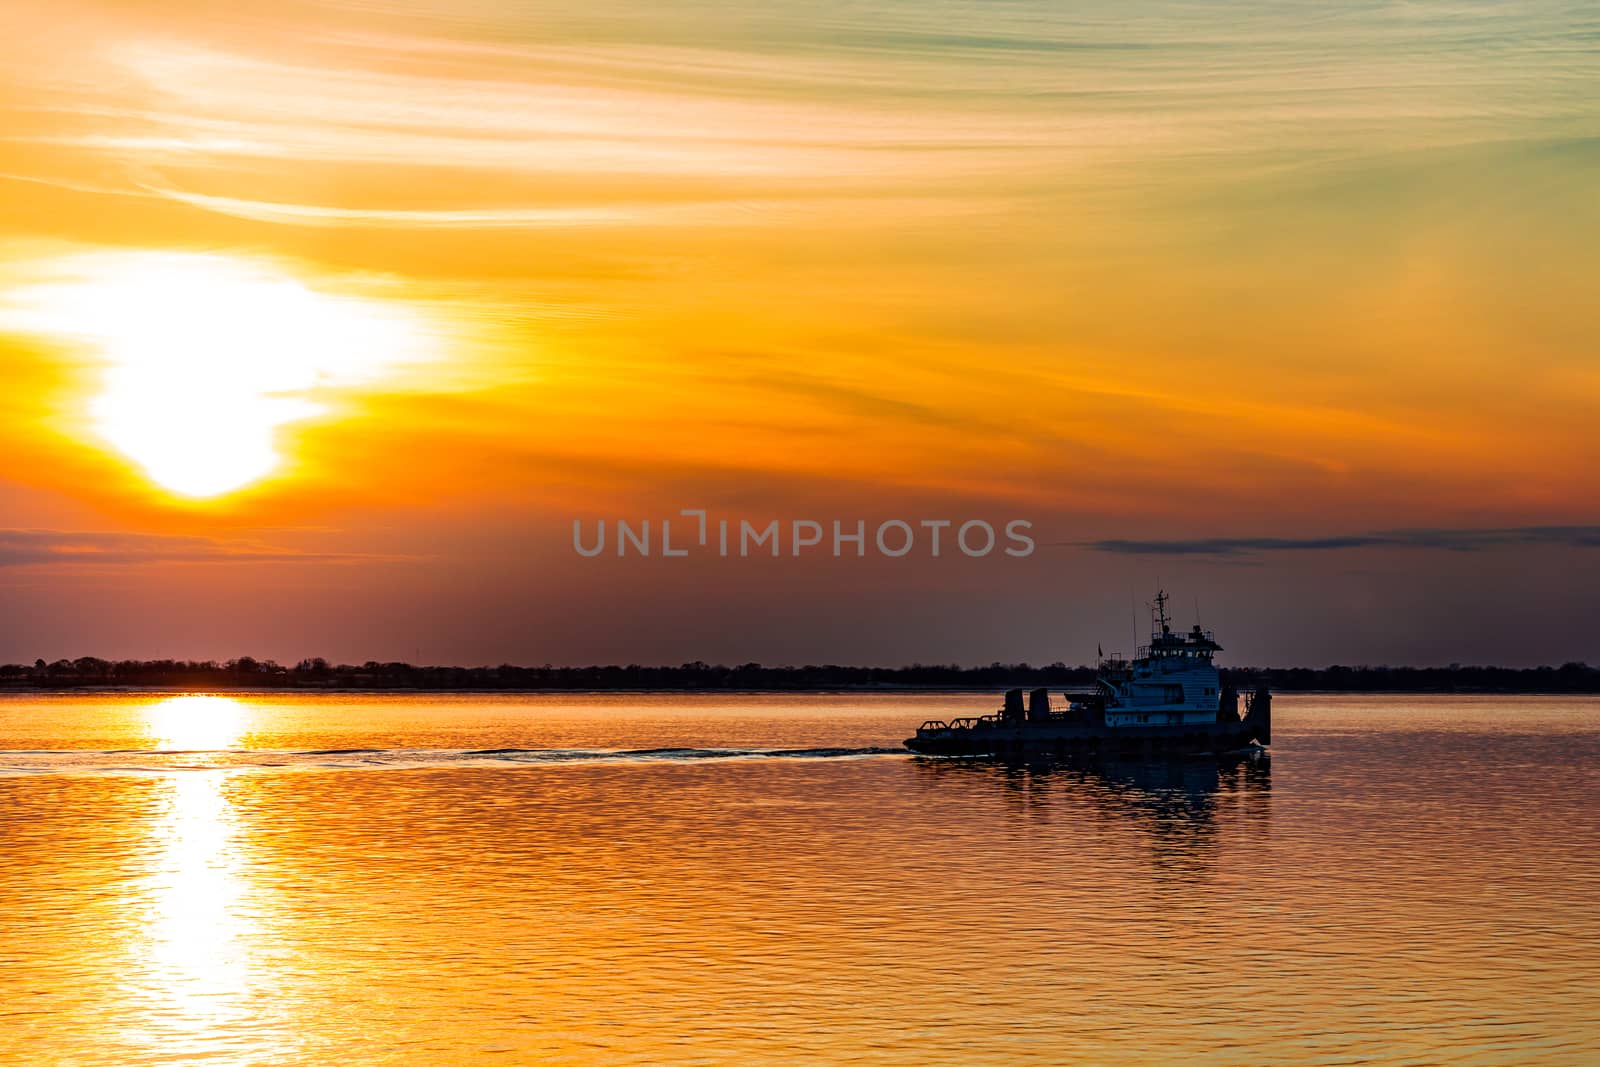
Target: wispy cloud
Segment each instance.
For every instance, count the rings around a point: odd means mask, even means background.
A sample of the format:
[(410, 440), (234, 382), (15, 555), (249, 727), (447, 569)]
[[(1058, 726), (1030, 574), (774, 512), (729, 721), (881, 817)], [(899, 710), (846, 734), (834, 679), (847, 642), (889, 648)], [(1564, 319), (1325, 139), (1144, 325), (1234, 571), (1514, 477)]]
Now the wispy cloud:
[(308, 225), (398, 226), (409, 228), (488, 228), (592, 225), (638, 221), (645, 212), (610, 208), (548, 208), (529, 206), (488, 207), (452, 210), (404, 210), (336, 207), (320, 205), (280, 203), (207, 195), (173, 189), (151, 189), (156, 195), (237, 218), (278, 223)]
[(1476, 551), (1496, 548), (1535, 545), (1594, 548), (1600, 546), (1600, 526), (1537, 526), (1487, 529), (1412, 529), (1300, 538), (1250, 537), (1173, 540), (1136, 540), (1110, 539), (1077, 544), (1103, 552), (1127, 555), (1152, 555), (1234, 557), (1272, 552), (1300, 552), (1371, 548), (1399, 548), (1456, 551)]
[(112, 131), (43, 138), (43, 142), (114, 151), (148, 162), (228, 157), (414, 166), (421, 162), (459, 167), (555, 173), (709, 174), (754, 177), (877, 175), (908, 165), (904, 156), (966, 158), (975, 147), (1008, 148), (1049, 145), (1059, 136), (1059, 120), (1041, 115), (1001, 121), (959, 110), (910, 112), (878, 102), (851, 105), (813, 99), (765, 99), (693, 89), (580, 84), (536, 71), (501, 77), (427, 75), (274, 60), (236, 52), (145, 41), (113, 48), (108, 60), (141, 88), (145, 106), (125, 109)]
[(0, 529), (0, 567), (51, 565), (133, 565), (155, 563), (341, 563), (392, 560), (398, 558), (355, 553), (301, 551), (252, 540), (98, 531), (67, 531), (36, 529)]

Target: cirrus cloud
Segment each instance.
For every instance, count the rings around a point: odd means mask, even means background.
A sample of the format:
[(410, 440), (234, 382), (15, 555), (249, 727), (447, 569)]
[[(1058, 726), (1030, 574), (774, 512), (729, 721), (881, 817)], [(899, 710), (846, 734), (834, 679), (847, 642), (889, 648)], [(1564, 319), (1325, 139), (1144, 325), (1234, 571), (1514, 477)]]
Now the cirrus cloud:
[(1399, 548), (1456, 551), (1477, 551), (1504, 547), (1546, 545), (1587, 548), (1600, 547), (1600, 526), (1569, 525), (1474, 529), (1407, 529), (1314, 537), (1247, 537), (1159, 540), (1107, 539), (1077, 544), (1102, 552), (1125, 555), (1237, 557), (1271, 552), (1298, 552), (1372, 548)]

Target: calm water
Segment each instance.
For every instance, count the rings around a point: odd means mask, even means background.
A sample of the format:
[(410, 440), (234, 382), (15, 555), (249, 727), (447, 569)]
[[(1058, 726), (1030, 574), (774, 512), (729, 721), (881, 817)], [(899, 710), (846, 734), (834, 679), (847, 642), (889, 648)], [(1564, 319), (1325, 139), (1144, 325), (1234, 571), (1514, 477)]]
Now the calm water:
[(988, 706), (985, 696), (794, 697), (0, 698), (0, 999), (0, 1062), (25, 1064), (891, 1063), (896, 1064), (1600, 1064), (1600, 700), (1280, 697), (1271, 761), (1109, 767), (1101, 774), (938, 763), (895, 752), (921, 719)]

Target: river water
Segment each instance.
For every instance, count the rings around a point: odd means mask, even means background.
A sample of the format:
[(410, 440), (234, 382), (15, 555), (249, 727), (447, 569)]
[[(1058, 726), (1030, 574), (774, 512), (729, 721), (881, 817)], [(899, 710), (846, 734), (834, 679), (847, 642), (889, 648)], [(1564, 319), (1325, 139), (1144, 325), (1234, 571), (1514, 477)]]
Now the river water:
[(0, 696), (0, 1062), (32, 1065), (597, 1063), (602, 1064), (1600, 1064), (1600, 699), (1279, 696), (1271, 758), (1058, 768), (956, 763), (910, 757), (897, 746), (921, 720), (990, 710), (987, 695)]

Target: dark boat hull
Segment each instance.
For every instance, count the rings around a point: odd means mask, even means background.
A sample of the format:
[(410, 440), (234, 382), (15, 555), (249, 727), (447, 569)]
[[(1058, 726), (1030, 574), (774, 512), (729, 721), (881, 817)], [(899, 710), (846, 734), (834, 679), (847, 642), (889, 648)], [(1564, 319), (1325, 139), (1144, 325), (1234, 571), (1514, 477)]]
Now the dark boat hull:
[(1106, 727), (1098, 724), (1023, 723), (1014, 725), (982, 723), (973, 727), (921, 731), (904, 742), (907, 748), (921, 755), (965, 757), (1012, 757), (1036, 755), (1128, 755), (1224, 753), (1270, 743), (1270, 730), (1255, 716), (1239, 721), (1203, 724)]

